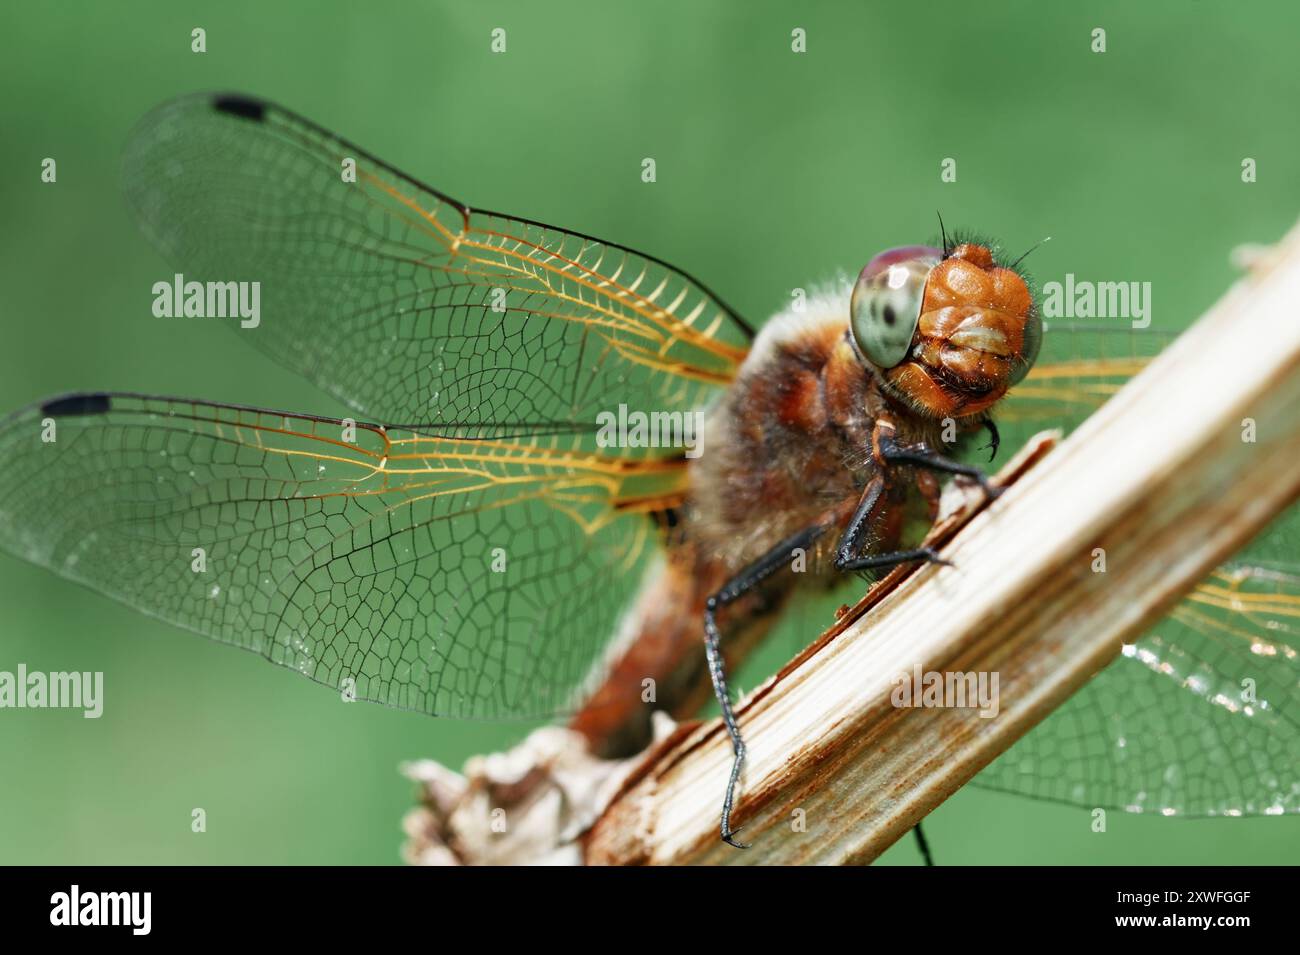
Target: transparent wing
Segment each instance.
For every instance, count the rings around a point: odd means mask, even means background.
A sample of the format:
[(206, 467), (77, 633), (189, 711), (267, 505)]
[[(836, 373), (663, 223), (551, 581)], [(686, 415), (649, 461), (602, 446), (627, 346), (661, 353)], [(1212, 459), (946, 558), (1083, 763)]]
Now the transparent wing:
[(753, 335), (742, 319), (700, 283), (655, 258), (598, 239), (524, 219), (472, 209), (398, 171), (370, 154), (280, 106), (245, 96), (204, 94), (185, 97), (160, 106), (143, 120), (128, 143), (123, 167), (127, 200), (145, 233), (188, 282), (259, 282), (261, 324), (248, 328), (228, 322), (260, 348), (371, 419), (479, 436), (595, 429), (595, 415), (623, 404), (648, 411), (701, 409), (712, 387), (731, 381)]
[(582, 450), (574, 437), (468, 441), (330, 419), (168, 398), (94, 394), (70, 396), (18, 411), (0, 424), (0, 547), (162, 619), (257, 654), (334, 688), (352, 679), (357, 698), (434, 714), (467, 717), (541, 717), (563, 712), (607, 636), (654, 540), (648, 513), (677, 502), (684, 478), (683, 460), (627, 460)]
[[(1300, 563), (1300, 509), (1291, 508), (1231, 562), (1218, 569), (1164, 620), (975, 779), (976, 785), (1084, 806), (1188, 816), (1278, 814), (1300, 811)], [(1063, 327), (1048, 332), (1040, 362), (1010, 398), (1000, 420), (1006, 446), (1013, 448), (1030, 432), (1053, 424), (1072, 429), (1167, 343), (1170, 337), (1136, 331)]]
[(1164, 332), (1071, 324), (1046, 324), (1039, 359), (1023, 381), (1016, 386), (999, 406), (995, 415), (1007, 448), (1013, 451), (1020, 446), (1035, 432), (1056, 426), (1069, 432), (1118, 391), (1121, 386), (1176, 337)]
[[(1076, 805), (1190, 816), (1283, 814), (1300, 811), (1300, 683), (1300, 568), (1257, 556), (1271, 549), (1277, 530), (1200, 586), (1163, 621), (974, 780), (978, 785)], [(1285, 519), (1294, 528), (1295, 513)]]

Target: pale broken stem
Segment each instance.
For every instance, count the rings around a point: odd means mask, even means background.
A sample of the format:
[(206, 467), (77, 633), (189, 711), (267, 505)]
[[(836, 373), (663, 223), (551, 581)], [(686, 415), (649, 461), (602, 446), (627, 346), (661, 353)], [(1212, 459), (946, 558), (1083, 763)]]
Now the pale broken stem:
[[(654, 754), (606, 809), (587, 837), (588, 863), (836, 864), (869, 862), (1067, 698), (1220, 563), (1239, 549), (1300, 493), (1300, 232), (1298, 227), (1219, 303), (1075, 433), (967, 525), (941, 553), (954, 565), (921, 567), (841, 633), (824, 638), (738, 707), (749, 750), (735, 820), (752, 849), (738, 852), (718, 838), (718, 809), (732, 754), (724, 730), (716, 719)], [(1001, 708), (996, 718), (982, 718), (976, 709), (895, 707), (889, 700), (897, 678), (919, 665), (926, 671), (998, 672)], [(1093, 571), (1098, 548), (1105, 553), (1105, 573)]]

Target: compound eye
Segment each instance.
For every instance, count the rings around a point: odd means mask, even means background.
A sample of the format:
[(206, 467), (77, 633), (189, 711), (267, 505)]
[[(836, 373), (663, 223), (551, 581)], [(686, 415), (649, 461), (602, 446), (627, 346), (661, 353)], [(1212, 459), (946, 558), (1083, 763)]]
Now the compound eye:
[(1017, 358), (1008, 379), (1008, 387), (1016, 385), (1024, 379), (1034, 364), (1041, 348), (1043, 332), (1041, 317), (1035, 312), (1030, 314), (1026, 321), (1023, 333), (1023, 343), (1020, 354)]
[(853, 290), (851, 300), (851, 330), (860, 351), (871, 363), (882, 369), (894, 367), (907, 357), (920, 318), (926, 282), (932, 269), (942, 261), (942, 251), (931, 247), (909, 246), (890, 250), (874, 257), (862, 270)]

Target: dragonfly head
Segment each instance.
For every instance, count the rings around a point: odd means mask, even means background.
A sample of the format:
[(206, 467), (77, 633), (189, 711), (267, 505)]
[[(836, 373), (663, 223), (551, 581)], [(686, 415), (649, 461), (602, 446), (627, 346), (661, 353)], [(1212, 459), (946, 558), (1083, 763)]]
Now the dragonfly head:
[(925, 415), (936, 418), (969, 416), (984, 412), (1025, 376), (1036, 358), (1041, 339), (1041, 322), (1025, 279), (1015, 269), (997, 264), (988, 246), (962, 241), (945, 250), (927, 246), (898, 247), (875, 256), (863, 269), (853, 289), (850, 310), (851, 337), (862, 359), (876, 369), (887, 393)]

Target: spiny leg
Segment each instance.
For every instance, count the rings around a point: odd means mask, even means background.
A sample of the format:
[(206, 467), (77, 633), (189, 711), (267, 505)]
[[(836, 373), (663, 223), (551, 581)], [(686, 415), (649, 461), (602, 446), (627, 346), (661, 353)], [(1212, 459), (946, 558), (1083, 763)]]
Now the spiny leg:
[(947, 564), (932, 547), (924, 547), (907, 550), (866, 555), (862, 553), (864, 532), (870, 521), (872, 512), (879, 502), (886, 486), (885, 480), (878, 474), (868, 484), (839, 542), (834, 562), (836, 569), (845, 572), (853, 572), (866, 569), (888, 567), (917, 560)]
[[(782, 541), (726, 584), (705, 602), (706, 656), (710, 675), (726, 728), (732, 741), (734, 758), (722, 808), (720, 829), (723, 841), (737, 848), (748, 848), (746, 844), (737, 842), (730, 821), (735, 799), (735, 793), (746, 751), (730, 699), (724, 662), (720, 648), (721, 636), (716, 621), (716, 612), (752, 591), (766, 579), (786, 565), (795, 549), (807, 549), (831, 527), (829, 522), (810, 527)], [(917, 560), (945, 563), (932, 548), (923, 548), (882, 554), (862, 555), (858, 553), (864, 529), (886, 485), (879, 474), (865, 489), (838, 547), (834, 566), (845, 571), (884, 567)]]
[(724, 661), (720, 649), (721, 638), (715, 617), (717, 611), (752, 591), (766, 579), (789, 562), (793, 550), (806, 549), (826, 531), (828, 525), (814, 525), (782, 541), (726, 584), (706, 601), (704, 617), (708, 669), (725, 724), (733, 745), (734, 760), (723, 803), (720, 828), (723, 841), (737, 848), (748, 848), (746, 844), (736, 842), (730, 822), (736, 787), (745, 757), (745, 748), (729, 695)]
[(938, 454), (924, 444), (912, 445), (901, 445), (895, 442), (892, 437), (885, 435), (879, 439), (879, 455), (888, 463), (908, 464), (929, 470), (965, 476), (976, 480), (989, 498), (997, 497), (1003, 490), (989, 484), (987, 477), (980, 468), (958, 462)]
[(929, 547), (911, 549), (871, 555), (856, 558), (840, 563), (837, 559), (836, 568), (845, 572), (853, 572), (872, 568), (891, 567), (912, 561), (924, 561), (952, 567), (952, 563), (940, 557), (937, 551)]

